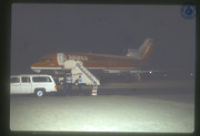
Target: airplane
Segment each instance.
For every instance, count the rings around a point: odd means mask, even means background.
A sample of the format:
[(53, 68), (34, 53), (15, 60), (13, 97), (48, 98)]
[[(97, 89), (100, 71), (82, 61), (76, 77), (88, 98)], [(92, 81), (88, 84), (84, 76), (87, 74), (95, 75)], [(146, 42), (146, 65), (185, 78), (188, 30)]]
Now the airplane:
[(66, 72), (64, 71), (63, 67), (66, 60), (70, 60), (81, 61), (84, 67), (88, 69), (90, 71), (99, 74), (97, 75), (101, 75), (102, 72), (106, 74), (110, 73), (111, 74), (129, 74), (133, 75), (134, 73), (139, 81), (141, 80), (140, 73), (144, 72), (140, 69), (148, 66), (148, 60), (152, 51), (153, 45), (155, 43), (153, 39), (147, 38), (144, 42), (139, 48), (140, 49), (129, 49), (127, 54), (126, 55), (126, 56), (98, 54), (90, 53), (55, 53), (51, 54), (41, 57), (40, 61), (31, 65), (31, 69), (35, 72), (40, 73), (55, 73), (53, 74), (58, 75)]

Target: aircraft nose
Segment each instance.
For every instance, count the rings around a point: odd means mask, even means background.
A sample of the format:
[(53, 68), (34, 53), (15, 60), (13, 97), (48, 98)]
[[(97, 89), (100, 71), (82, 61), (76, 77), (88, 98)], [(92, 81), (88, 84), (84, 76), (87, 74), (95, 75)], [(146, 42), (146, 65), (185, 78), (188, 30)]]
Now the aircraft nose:
[(39, 65), (39, 63), (34, 63), (31, 65), (31, 69), (33, 67), (38, 67)]
[(32, 64), (30, 68), (34, 71), (34, 72), (39, 73), (41, 72), (41, 68), (38, 67), (40, 67), (40, 63), (35, 63), (33, 64)]

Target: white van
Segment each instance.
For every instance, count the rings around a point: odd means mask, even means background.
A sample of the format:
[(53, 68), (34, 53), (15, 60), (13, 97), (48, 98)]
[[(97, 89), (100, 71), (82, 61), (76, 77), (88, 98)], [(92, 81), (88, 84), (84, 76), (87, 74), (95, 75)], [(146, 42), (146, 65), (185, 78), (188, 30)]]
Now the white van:
[(29, 94), (33, 93), (37, 95), (39, 97), (41, 97), (45, 94), (43, 93), (52, 92), (57, 92), (57, 87), (54, 80), (53, 80), (52, 76), (48, 75), (30, 75), (26, 74), (28, 75), (14, 75), (10, 77), (10, 94)]

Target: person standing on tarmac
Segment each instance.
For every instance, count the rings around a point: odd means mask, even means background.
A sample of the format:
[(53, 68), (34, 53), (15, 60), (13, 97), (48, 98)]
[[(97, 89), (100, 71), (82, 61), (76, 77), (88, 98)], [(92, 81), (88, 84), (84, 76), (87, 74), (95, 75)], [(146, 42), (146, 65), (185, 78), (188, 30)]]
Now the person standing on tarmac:
[(82, 79), (81, 74), (78, 79), (78, 84), (80, 95), (83, 95), (82, 90)]
[(71, 75), (72, 74), (68, 75), (67, 79), (67, 83), (68, 87), (69, 95), (71, 94), (72, 84), (72, 79)]
[(63, 95), (66, 95), (67, 91), (66, 78), (66, 76), (64, 76), (63, 83)]

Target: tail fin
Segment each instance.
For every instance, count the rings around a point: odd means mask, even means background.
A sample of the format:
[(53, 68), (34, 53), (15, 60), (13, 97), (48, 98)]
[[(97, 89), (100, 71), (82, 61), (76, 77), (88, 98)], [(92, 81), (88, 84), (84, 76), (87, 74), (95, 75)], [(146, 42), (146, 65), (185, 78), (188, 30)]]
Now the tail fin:
[(140, 66), (144, 66), (148, 65), (148, 59), (151, 53), (153, 45), (154, 40), (149, 38), (147, 38), (144, 42), (139, 48), (140, 49), (136, 50), (129, 49), (128, 52), (127, 56), (130, 57), (132, 57), (140, 61)]

